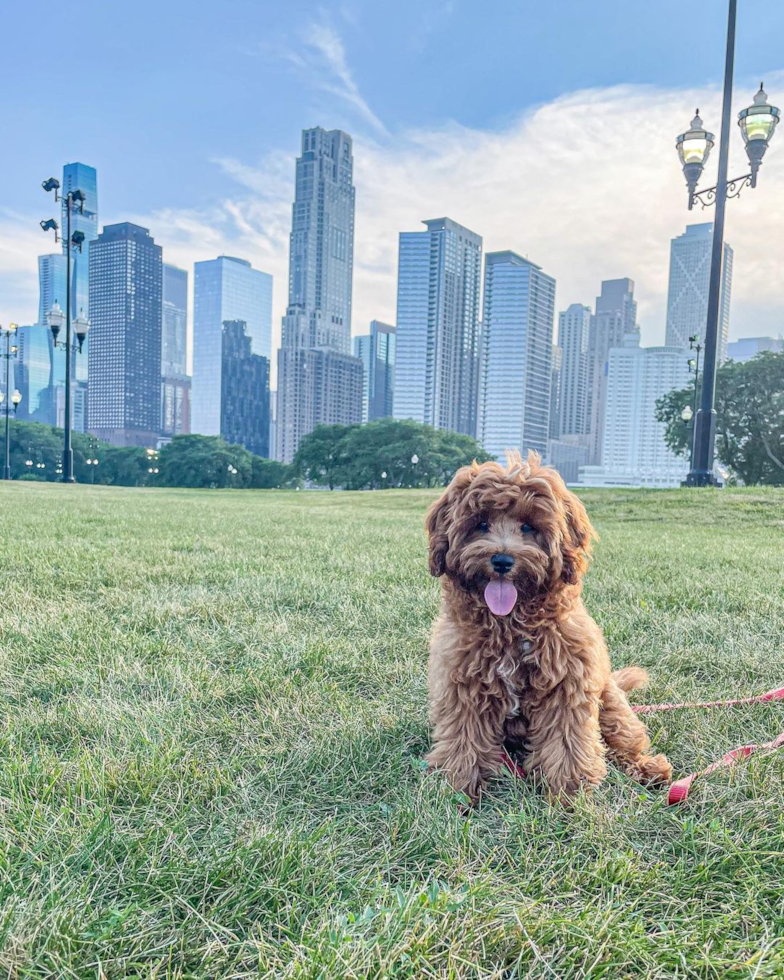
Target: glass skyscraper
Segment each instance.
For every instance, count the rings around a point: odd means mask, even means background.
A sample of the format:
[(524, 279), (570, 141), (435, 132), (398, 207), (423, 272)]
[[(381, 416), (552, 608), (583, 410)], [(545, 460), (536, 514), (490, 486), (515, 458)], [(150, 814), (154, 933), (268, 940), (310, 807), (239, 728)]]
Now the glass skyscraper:
[(290, 241), (289, 291), (287, 310), (282, 326), (282, 348), (278, 353), (277, 430), (276, 458), (291, 463), (301, 438), (322, 422), (350, 423), (362, 421), (362, 363), (351, 355), (350, 337), (352, 296), (355, 198), (351, 136), (340, 130), (327, 131), (317, 127), (302, 132), (302, 151), (296, 162), (295, 193)]
[[(713, 232), (713, 223), (687, 225), (685, 233), (671, 240), (666, 336), (668, 346), (688, 347), (688, 337), (697, 334), (701, 344), (705, 344)], [(733, 262), (733, 249), (725, 241), (723, 260), (719, 312), (718, 358), (721, 364), (727, 357)]]
[(89, 353), (89, 378), (88, 426), (92, 433), (117, 445), (156, 446), (161, 426), (162, 251), (145, 228), (128, 222), (107, 226), (91, 246), (90, 281), (91, 341)]
[(20, 405), (19, 417), (52, 425), (57, 423), (57, 389), (64, 386), (65, 366), (65, 355), (62, 347), (55, 350), (46, 316), (56, 301), (64, 308), (66, 292), (66, 256), (61, 253), (38, 256), (39, 292), (39, 307), (36, 325), (22, 328), (19, 332), (18, 372), (23, 399)]
[(242, 320), (225, 321), (222, 328), (221, 374), (222, 372), (220, 434), (225, 441), (231, 444), (240, 444), (254, 454), (264, 457), (269, 455), (270, 405), (269, 378), (269, 359), (260, 355), (252, 353), (250, 340), (246, 333), (246, 324)]
[[(65, 197), (70, 190), (81, 190), (85, 197), (82, 214), (77, 210), (72, 213), (71, 224), (72, 232), (79, 229), (85, 233), (85, 239), (81, 251), (72, 249), (72, 281), (71, 302), (72, 316), (74, 320), (82, 310), (89, 320), (89, 256), (90, 242), (98, 237), (98, 210), (97, 177), (96, 169), (82, 163), (71, 163), (64, 166), (61, 192), (63, 202), (61, 228), (64, 237), (66, 226)], [(88, 378), (88, 354), (89, 334), (83, 348), (83, 356), (75, 358), (75, 380), (85, 382)], [(60, 300), (60, 306), (65, 307), (65, 295)], [(63, 240), (63, 255), (67, 245)]]
[(486, 451), (503, 461), (506, 449), (517, 449), (524, 453), (533, 448), (545, 457), (547, 450), (552, 374), (555, 280), (543, 272), (539, 266), (511, 251), (487, 253), (485, 265), (479, 438)]
[(188, 275), (186, 271), (172, 265), (164, 263), (162, 292), (163, 300), (162, 341), (162, 373), (164, 377), (187, 375), (187, 303)]
[(373, 319), (370, 324), (371, 330), (370, 335), (360, 335), (354, 338), (354, 355), (363, 362), (363, 422), (391, 416), (393, 412), (395, 359), (396, 349), (396, 327)]
[(222, 256), (216, 259), (195, 263), (194, 291), (193, 367), (191, 409), (191, 432), (207, 435), (220, 435), (221, 391), (221, 340), (224, 320), (238, 320), (245, 321), (253, 352), (269, 359), (271, 354), (272, 275), (254, 269), (245, 260), (228, 256)]
[(435, 427), (476, 435), (478, 394), (480, 326), (479, 322), (482, 240), (480, 236), (446, 217), (424, 222), (428, 231), (400, 233), (399, 255), (394, 413), (396, 418), (411, 418)]

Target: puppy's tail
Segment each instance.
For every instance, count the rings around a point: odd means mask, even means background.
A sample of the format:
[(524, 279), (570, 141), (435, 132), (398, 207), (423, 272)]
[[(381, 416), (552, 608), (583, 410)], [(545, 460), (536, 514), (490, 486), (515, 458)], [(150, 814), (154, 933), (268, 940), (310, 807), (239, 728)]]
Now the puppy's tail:
[(627, 692), (647, 686), (650, 678), (646, 670), (635, 666), (629, 666), (613, 672), (611, 676), (621, 690)]

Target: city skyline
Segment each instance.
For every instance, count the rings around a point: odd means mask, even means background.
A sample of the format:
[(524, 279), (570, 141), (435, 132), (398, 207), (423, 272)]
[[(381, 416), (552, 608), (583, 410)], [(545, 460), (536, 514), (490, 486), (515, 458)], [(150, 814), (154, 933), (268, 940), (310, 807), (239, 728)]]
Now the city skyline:
[[(702, 42), (697, 52), (671, 26), (668, 0), (630, 20), (608, 10), (588, 16), (574, 4), (568, 30), (547, 35), (552, 12), (537, 12), (542, 44), (530, 66), (498, 65), (498, 71), (524, 73), (526, 83), (502, 90), (479, 78), (471, 81), (472, 98), (460, 100), (429, 76), (385, 82), (366, 60), (399, 25), (384, 23), (383, 12), (353, 9), (353, 18), (306, 9), (295, 19), (281, 9), (260, 14), (271, 48), (251, 54), (238, 46), (239, 71), (276, 74), (275, 99), (249, 104), (255, 85), (236, 100), (258, 125), (236, 125), (239, 106), (220, 104), (226, 121), (206, 147), (193, 144), (205, 133), (201, 112), (217, 112), (217, 95), (173, 120), (162, 105), (144, 120), (163, 140), (159, 153), (147, 153), (148, 138), (132, 115), (100, 127), (73, 126), (55, 157), (50, 146), (17, 140), (28, 149), (7, 162), (0, 204), (0, 322), (34, 323), (36, 296), (28, 271), (42, 249), (36, 222), (44, 216), (36, 174), (57, 173), (61, 160), (84, 160), (101, 171), (101, 212), (107, 223), (130, 219), (152, 229), (170, 261), (185, 268), (219, 254), (241, 255), (277, 279), (273, 313), (273, 347), (277, 345), (285, 294), (291, 158), (301, 129), (318, 122), (326, 128), (345, 127), (354, 136), (362, 219), (357, 226), (354, 322), (395, 319), (396, 233), (429, 213), (445, 213), (482, 233), (486, 250), (510, 249), (535, 256), (560, 282), (559, 303), (586, 302), (600, 279), (628, 275), (637, 282), (643, 343), (664, 343), (668, 244), (687, 224), (683, 180), (672, 144), (698, 104), (709, 127), (717, 132), (723, 13), (700, 2)], [(771, 151), (764, 163), (765, 183), (757, 194), (744, 194), (728, 215), (727, 235), (738, 253), (730, 337), (779, 333), (784, 316), (773, 257), (784, 240), (784, 157)], [(507, 44), (506, 21), (523, 26), (520, 10), (492, 11), (483, 18), (454, 4), (438, 31), (421, 40), (436, 64), (410, 66), (427, 74), (467, 45)], [(751, 29), (753, 0), (739, 30), (734, 108), (748, 104), (762, 74), (774, 102), (784, 87), (781, 59), (769, 40)], [(607, 36), (619, 43), (611, 64), (567, 57), (578, 45), (578, 38)], [(50, 71), (30, 57), (11, 74), (11, 86), (39, 91)], [(121, 155), (107, 136), (120, 121), (129, 127), (134, 153)], [(183, 159), (174, 158), (164, 124), (181, 135)], [(107, 28), (107, 20), (87, 18), (84, 27), (96, 41)], [(733, 141), (732, 171), (745, 172), (740, 141)], [(562, 154), (547, 137), (551, 123), (561, 127)], [(770, 32), (784, 13), (764, 6)], [(636, 134), (635, 152), (630, 162), (625, 143), (630, 126)], [(36, 132), (52, 110), (38, 100)], [(131, 81), (113, 77), (106, 82), (125, 92)], [(167, 10), (161, 32), (175, 27)], [(540, 58), (557, 71), (537, 71)], [(12, 117), (10, 133), (27, 127)], [(410, 27), (425, 15), (409, 11)], [(690, 56), (679, 62), (674, 53), (682, 47)], [(146, 56), (152, 61), (163, 54), (155, 47)], [(26, 47), (10, 52), (14, 65)]]

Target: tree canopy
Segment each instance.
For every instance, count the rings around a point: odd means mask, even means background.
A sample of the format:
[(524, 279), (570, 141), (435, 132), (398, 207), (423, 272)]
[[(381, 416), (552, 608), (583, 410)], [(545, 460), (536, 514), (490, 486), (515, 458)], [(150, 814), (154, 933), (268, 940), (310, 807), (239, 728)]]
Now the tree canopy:
[(320, 425), (302, 440), (293, 465), (306, 479), (315, 484), (354, 490), (396, 487), (430, 487), (443, 485), (449, 481), (457, 468), (475, 459), (481, 462), (492, 459), (472, 437), (434, 428), (414, 421), (384, 418), (361, 425)]
[[(232, 445), (217, 437), (194, 435), (176, 436), (158, 452), (141, 447), (117, 447), (82, 433), (73, 433), (74, 472), (77, 482), (131, 486), (270, 488), (294, 485), (297, 475), (292, 467), (254, 455), (240, 445)], [(34, 422), (12, 420), (10, 427), (10, 453), (12, 478), (25, 480), (58, 481), (61, 477), (63, 434), (61, 429)], [(97, 464), (86, 462), (97, 459)]]
[[(747, 485), (761, 484), (784, 485), (784, 353), (763, 352), (746, 362), (727, 361), (717, 370), (715, 408), (717, 413), (716, 438), (716, 454), (720, 462), (729, 469), (735, 478)], [(668, 393), (657, 402), (657, 419), (666, 424), (665, 440), (677, 455), (689, 456), (694, 422), (684, 423), (682, 412), (686, 405), (693, 405), (694, 386)]]

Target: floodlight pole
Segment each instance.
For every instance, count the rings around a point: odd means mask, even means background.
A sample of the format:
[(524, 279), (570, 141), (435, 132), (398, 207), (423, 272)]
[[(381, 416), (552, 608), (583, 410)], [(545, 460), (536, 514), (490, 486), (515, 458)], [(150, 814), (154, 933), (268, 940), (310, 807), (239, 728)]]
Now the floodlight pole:
[(724, 230), (727, 189), (728, 158), (734, 59), (737, 0), (729, 0), (727, 39), (718, 174), (715, 196), (716, 211), (713, 232), (710, 277), (700, 407), (696, 414), (691, 466), (686, 483), (690, 486), (717, 486), (718, 482), (713, 473), (715, 433), (716, 426), (715, 389), (719, 346), (718, 342), (720, 305), (724, 251)]
[(74, 483), (73, 458), (71, 430), (71, 359), (72, 355), (71, 334), (71, 218), (73, 202), (72, 194), (70, 190), (65, 197), (65, 204), (67, 229), (66, 240), (66, 328), (65, 351), (65, 400), (64, 443), (62, 469), (62, 482), (69, 483)]

